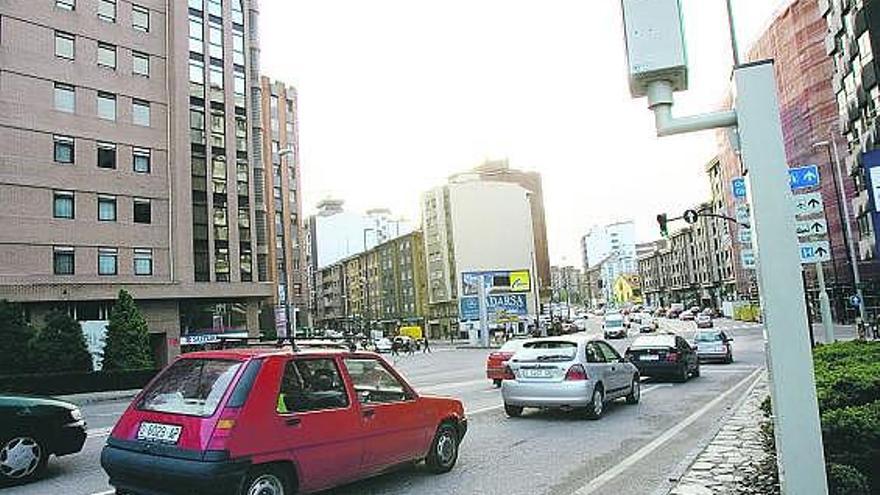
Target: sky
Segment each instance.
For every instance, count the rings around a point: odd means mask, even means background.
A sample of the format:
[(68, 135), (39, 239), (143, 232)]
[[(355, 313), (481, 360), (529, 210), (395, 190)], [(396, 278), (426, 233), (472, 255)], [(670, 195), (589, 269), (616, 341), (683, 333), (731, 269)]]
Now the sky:
[[(593, 225), (634, 218), (639, 242), (659, 237), (654, 217), (661, 212), (677, 213), (708, 198), (710, 188), (703, 168), (716, 150), (714, 131), (658, 139), (645, 100), (633, 100), (628, 91), (620, 0), (260, 0), (261, 72), (296, 87), (299, 95), (300, 144), (304, 206), (308, 214), (319, 200), (329, 196), (345, 200), (346, 210), (361, 211), (380, 206), (418, 222), (420, 193), (445, 182), (449, 175), (472, 168), (487, 159), (507, 158), (513, 167), (542, 173), (551, 263), (580, 264), (579, 239)], [(676, 94), (675, 115), (700, 113), (717, 109), (728, 87), (732, 66), (724, 0), (682, 0), (689, 65), (689, 91)], [(743, 54), (787, 0), (734, 0), (737, 34)]]

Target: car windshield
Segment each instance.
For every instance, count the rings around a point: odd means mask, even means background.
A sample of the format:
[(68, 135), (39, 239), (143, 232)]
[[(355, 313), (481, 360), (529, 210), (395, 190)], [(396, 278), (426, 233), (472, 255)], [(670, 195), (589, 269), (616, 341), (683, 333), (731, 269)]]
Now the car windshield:
[(637, 338), (633, 343), (631, 347), (634, 348), (669, 347), (675, 347), (675, 337), (670, 335), (658, 335), (656, 336), (646, 336)]
[(710, 342), (721, 341), (723, 340), (721, 334), (716, 332), (701, 332), (697, 334), (695, 341), (700, 342)]
[(624, 324), (623, 320), (615, 318), (616, 319), (607, 319), (605, 322), (605, 326), (609, 328), (620, 327), (622, 327)]
[(165, 370), (143, 395), (138, 406), (141, 410), (206, 417), (213, 415), (230, 383), (241, 365), (239, 361), (212, 359), (180, 359)]

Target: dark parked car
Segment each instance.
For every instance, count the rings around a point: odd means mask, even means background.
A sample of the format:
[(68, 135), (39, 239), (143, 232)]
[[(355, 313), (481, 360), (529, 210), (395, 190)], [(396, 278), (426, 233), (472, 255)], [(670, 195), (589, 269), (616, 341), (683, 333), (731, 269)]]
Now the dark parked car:
[(80, 451), (86, 439), (86, 425), (80, 410), (76, 405), (52, 398), (9, 394), (0, 394), (0, 486), (28, 481), (40, 475), (46, 466), (50, 455), (62, 456), (75, 453)]
[(659, 377), (671, 377), (683, 382), (687, 381), (690, 376), (696, 377), (700, 375), (700, 366), (696, 349), (680, 336), (671, 334), (639, 336), (626, 351), (625, 358), (636, 366), (642, 376)]

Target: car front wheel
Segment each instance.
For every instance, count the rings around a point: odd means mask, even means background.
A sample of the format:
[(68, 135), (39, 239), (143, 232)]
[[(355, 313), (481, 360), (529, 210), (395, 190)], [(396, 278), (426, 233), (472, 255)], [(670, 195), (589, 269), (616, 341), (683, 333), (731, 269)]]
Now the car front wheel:
[(450, 471), (456, 465), (459, 448), (459, 435), (457, 429), (452, 425), (448, 423), (442, 423), (438, 429), (431, 446), (431, 449), (426, 459), (426, 465), (431, 472), (438, 474)]
[(37, 476), (43, 471), (47, 464), (49, 453), (44, 445), (37, 438), (27, 435), (16, 436), (0, 438), (0, 482), (7, 484), (27, 481)]

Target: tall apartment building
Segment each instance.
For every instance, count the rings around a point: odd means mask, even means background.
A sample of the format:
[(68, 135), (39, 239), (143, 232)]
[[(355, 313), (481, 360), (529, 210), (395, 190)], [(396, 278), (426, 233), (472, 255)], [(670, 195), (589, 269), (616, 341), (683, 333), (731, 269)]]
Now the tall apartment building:
[(581, 242), (582, 255), (585, 268), (598, 264), (613, 253), (618, 253), (620, 258), (624, 260), (632, 260), (633, 269), (628, 272), (632, 273), (635, 269), (636, 248), (635, 235), (635, 226), (633, 221), (629, 220), (602, 226), (593, 226), (587, 234), (582, 237)]
[[(823, 63), (829, 67), (825, 77), (830, 79), (833, 102), (837, 104), (828, 108), (833, 117), (829, 119), (834, 128), (834, 140), (841, 136), (840, 149), (843, 171), (848, 176), (846, 200), (850, 202), (857, 257), (864, 285), (865, 305), (869, 308), (880, 308), (880, 236), (877, 232), (880, 221), (880, 194), (875, 193), (880, 187), (880, 126), (877, 122), (877, 113), (880, 108), (880, 69), (875, 53), (880, 53), (880, 2), (873, 0), (820, 0), (811, 3), (817, 17), (824, 17), (823, 29), (817, 29), (817, 38), (825, 37), (819, 47), (825, 50), (816, 56), (827, 55)], [(844, 273), (849, 268), (848, 264), (838, 269)], [(852, 281), (841, 274), (843, 282)], [(853, 293), (850, 285), (845, 292)], [(833, 219), (829, 216), (829, 228)], [(835, 253), (835, 259), (841, 258)]]
[[(307, 273), (302, 210), (297, 108), (297, 94), (295, 88), (262, 76), (260, 82), (262, 125), (262, 158), (266, 172), (270, 163), (272, 173), (263, 173), (265, 188), (260, 193), (264, 197), (265, 213), (261, 208), (257, 227), (266, 231), (265, 237), (258, 239), (257, 266), (275, 285), (273, 300), (275, 306), (288, 306), (288, 321), (295, 322), (297, 326), (307, 325), (309, 291)], [(266, 307), (263, 312), (264, 322), (275, 315), (271, 308)]]
[(149, 323), (155, 356), (161, 364), (186, 345), (225, 334), (257, 334), (260, 302), (272, 294), (272, 286), (253, 268), (258, 236), (252, 232), (258, 203), (255, 188), (259, 167), (259, 51), (255, 0), (124, 1), (106, 0), (42, 0), (0, 3), (0, 226), (0, 297), (23, 302), (36, 321), (50, 308), (60, 306), (89, 326), (104, 323), (119, 289), (131, 291)]

